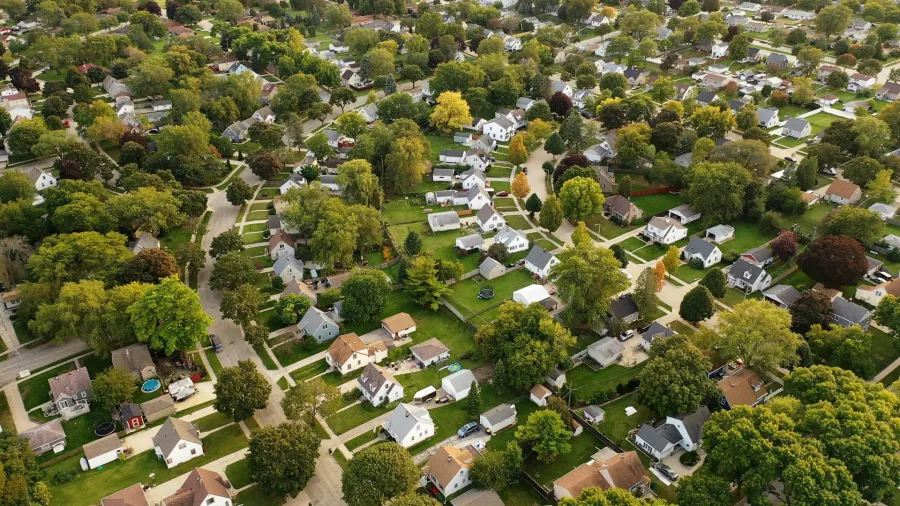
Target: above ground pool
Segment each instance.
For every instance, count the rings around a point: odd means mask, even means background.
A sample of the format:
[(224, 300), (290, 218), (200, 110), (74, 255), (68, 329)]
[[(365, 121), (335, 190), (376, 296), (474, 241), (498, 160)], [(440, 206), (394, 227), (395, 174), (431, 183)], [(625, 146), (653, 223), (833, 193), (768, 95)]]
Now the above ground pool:
[(161, 385), (158, 379), (153, 378), (148, 380), (144, 382), (141, 388), (142, 392), (147, 393), (153, 392), (159, 389)]

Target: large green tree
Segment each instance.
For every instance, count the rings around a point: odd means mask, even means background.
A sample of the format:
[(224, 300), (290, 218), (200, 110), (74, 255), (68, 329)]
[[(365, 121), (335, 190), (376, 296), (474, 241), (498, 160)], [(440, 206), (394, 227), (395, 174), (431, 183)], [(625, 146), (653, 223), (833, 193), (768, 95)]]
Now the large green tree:
[(278, 425), (265, 427), (255, 431), (251, 440), (247, 457), (247, 464), (250, 471), (250, 477), (259, 484), (261, 492), (274, 498), (295, 495), (305, 487), (314, 474), (321, 438), (305, 424), (285, 422)]
[(562, 187), (559, 194), (563, 214), (569, 221), (583, 221), (591, 217), (601, 210), (605, 200), (599, 183), (591, 178), (581, 177), (576, 177), (565, 182)]
[(93, 400), (99, 404), (108, 411), (117, 412), (119, 407), (132, 399), (137, 388), (134, 378), (129, 371), (121, 368), (112, 367), (97, 375), (91, 384), (94, 396)]
[(748, 299), (732, 307), (733, 311), (720, 313), (717, 331), (718, 337), (713, 344), (723, 358), (730, 360), (740, 359), (746, 367), (761, 373), (777, 370), (780, 364), (789, 362), (796, 358), (796, 354), (801, 338), (790, 330), (791, 316), (787, 310), (758, 299)]
[(641, 402), (662, 415), (671, 416), (694, 412), (705, 399), (713, 397), (717, 391), (714, 383), (707, 377), (707, 371), (711, 369), (711, 363), (696, 346), (692, 344), (688, 338), (679, 334), (666, 337), (657, 337), (653, 342), (649, 352), (649, 359), (640, 376), (641, 382), (639, 392)]
[(572, 431), (571, 427), (566, 427), (558, 412), (551, 410), (538, 410), (529, 415), (527, 421), (517, 427), (515, 435), (520, 444), (526, 445), (536, 453), (538, 459), (545, 462), (551, 461), (562, 455), (569, 453), (571, 449), (570, 440), (572, 436)]
[(702, 213), (704, 223), (714, 224), (731, 222), (743, 213), (745, 192), (751, 181), (751, 174), (744, 168), (736, 163), (714, 163), (704, 162), (692, 167), (688, 177), (690, 181), (690, 187), (687, 193), (693, 209)]
[(315, 416), (329, 417), (340, 408), (341, 392), (337, 387), (327, 384), (320, 378), (314, 378), (308, 381), (301, 381), (289, 390), (282, 399), (281, 404), (286, 416), (290, 419), (304, 421), (311, 426), (316, 423)]
[(169, 356), (176, 350), (186, 350), (195, 347), (197, 343), (207, 335), (206, 328), (212, 324), (212, 319), (206, 315), (200, 303), (198, 294), (176, 277), (171, 277), (162, 280), (159, 284), (148, 289), (139, 300), (127, 308), (127, 312), (130, 316), (137, 339), (148, 344), (150, 350), (161, 350)]
[(252, 416), (256, 410), (265, 408), (271, 391), (271, 386), (266, 378), (257, 368), (254, 362), (250, 360), (240, 360), (236, 366), (224, 368), (218, 376), (215, 386), (216, 399), (214, 405), (216, 410), (231, 417), (236, 423)]
[(592, 324), (599, 318), (606, 314), (612, 296), (626, 289), (629, 285), (626, 275), (620, 270), (621, 266), (612, 251), (588, 241), (583, 241), (579, 245), (566, 249), (556, 256), (561, 262), (551, 268), (550, 278), (557, 288), (559, 296), (567, 305), (565, 316), (573, 322)]
[(256, 280), (257, 272), (254, 262), (251, 258), (238, 252), (230, 252), (221, 256), (217, 259), (209, 280), (209, 287), (214, 290), (225, 291), (233, 290), (239, 286), (246, 284), (251, 284)]
[(347, 465), (342, 476), (342, 491), (344, 501), (350, 506), (380, 506), (388, 499), (413, 492), (416, 488), (421, 473), (406, 449), (392, 442), (370, 446), (356, 453)]

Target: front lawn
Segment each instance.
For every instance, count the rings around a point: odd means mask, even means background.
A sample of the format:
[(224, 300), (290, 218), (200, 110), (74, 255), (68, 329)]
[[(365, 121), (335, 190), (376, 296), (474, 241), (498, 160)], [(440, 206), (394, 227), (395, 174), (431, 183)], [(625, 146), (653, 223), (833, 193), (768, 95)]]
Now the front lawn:
[(233, 418), (228, 415), (218, 412), (216, 412), (196, 420), (195, 422), (201, 432), (207, 432), (226, 425), (233, 422)]
[(75, 366), (73, 362), (68, 362), (42, 373), (34, 376), (18, 384), (18, 387), (26, 410), (30, 410), (34, 408), (50, 401), (50, 392), (49, 379), (70, 371), (74, 370)]
[(205, 355), (212, 369), (212, 373), (218, 378), (219, 378), (222, 372), (223, 367), (220, 362), (218, 358), (217, 353), (212, 349), (205, 349)]
[[(614, 441), (619, 442), (624, 441), (631, 430), (652, 419), (655, 416), (651, 409), (638, 403), (637, 397), (634, 393), (620, 398), (602, 407), (605, 413), (604, 421), (600, 423), (596, 426), (599, 431)], [(638, 411), (630, 416), (626, 414), (625, 407), (632, 407)]]
[(290, 372), (290, 376), (298, 383), (307, 380), (324, 373), (328, 370), (329, 366), (326, 361), (323, 359)]
[[(367, 402), (354, 405), (327, 418), (326, 421), (331, 429), (336, 435), (340, 435), (383, 414), (391, 411), (396, 407), (396, 403), (374, 407)], [(407, 392), (401, 401), (411, 398), (414, 392)]]
[(603, 217), (601, 213), (585, 220), (585, 226), (589, 229), (597, 232), (603, 237), (607, 239), (613, 239), (627, 232), (638, 228), (638, 226), (630, 226), (626, 227), (618, 225)]
[(892, 336), (873, 326), (866, 331), (872, 335), (871, 355), (874, 367), (874, 373), (877, 374), (900, 356), (897, 345), (897, 340)]
[(703, 278), (710, 269), (721, 269), (722, 265), (714, 265), (708, 268), (700, 269), (696, 269), (685, 263), (679, 266), (675, 271), (673, 275), (689, 284), (699, 280)]
[(534, 227), (530, 224), (529, 224), (525, 216), (521, 215), (507, 215), (502, 217), (506, 220), (507, 225), (511, 228), (519, 230), (528, 230)]
[(510, 182), (506, 181), (489, 181), (489, 185), (497, 192), (505, 191), (510, 193), (511, 187)]
[(263, 493), (259, 485), (255, 485), (239, 493), (234, 499), (235, 503), (245, 506), (282, 506), (286, 501), (284, 497), (271, 496)]
[[(468, 318), (494, 307), (511, 298), (513, 292), (526, 286), (533, 284), (533, 279), (528, 271), (520, 269), (508, 273), (492, 280), (487, 280), (478, 276), (461, 281), (451, 286), (453, 291), (446, 298), (455, 308)], [(492, 299), (478, 299), (480, 289), (491, 286), (495, 291)]]
[(233, 488), (238, 489), (245, 487), (251, 483), (250, 472), (246, 459), (243, 459), (228, 465), (225, 470), (226, 477), (232, 484)]

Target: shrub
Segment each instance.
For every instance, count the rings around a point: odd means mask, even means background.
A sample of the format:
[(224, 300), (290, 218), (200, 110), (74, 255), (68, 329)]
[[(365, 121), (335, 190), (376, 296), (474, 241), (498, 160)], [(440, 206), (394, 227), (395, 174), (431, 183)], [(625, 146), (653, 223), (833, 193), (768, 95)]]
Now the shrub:
[(696, 258), (691, 258), (688, 263), (689, 266), (694, 269), (698, 270), (702, 270), (704, 267), (703, 263), (700, 259)]
[(891, 249), (888, 253), (887, 255), (887, 259), (891, 262), (900, 262), (900, 250), (895, 249)]
[(682, 454), (679, 458), (680, 463), (686, 466), (693, 466), (699, 462), (699, 454), (695, 451), (690, 451)]
[(774, 232), (780, 229), (779, 224), (779, 220), (781, 216), (779, 213), (772, 211), (767, 211), (762, 217), (760, 221), (760, 229), (764, 232), (769, 233)]
[(74, 475), (72, 472), (64, 471), (57, 471), (51, 479), (51, 484), (56, 485), (62, 485), (70, 482), (74, 479)]

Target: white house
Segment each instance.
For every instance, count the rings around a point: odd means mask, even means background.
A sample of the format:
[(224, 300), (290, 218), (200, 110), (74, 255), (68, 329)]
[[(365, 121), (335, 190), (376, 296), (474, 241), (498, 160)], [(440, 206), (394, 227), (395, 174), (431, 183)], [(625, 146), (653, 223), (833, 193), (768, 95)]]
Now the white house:
[(172, 468), (204, 454), (198, 426), (192, 423), (171, 417), (161, 426), (157, 433), (152, 439), (156, 455), (166, 463), (167, 468)]
[(739, 258), (727, 271), (727, 278), (728, 284), (748, 293), (765, 290), (771, 285), (772, 277), (763, 268), (753, 264), (743, 258)]
[(512, 296), (513, 301), (514, 301), (527, 306), (533, 303), (539, 303), (551, 297), (550, 294), (542, 285), (533, 284), (515, 291)]
[(293, 281), (302, 281), (304, 268), (303, 263), (292, 256), (283, 255), (278, 257), (277, 258), (273, 266), (273, 273), (277, 276), (281, 278), (284, 283), (287, 283)]
[(302, 174), (294, 172), (279, 188), (279, 192), (282, 196), (291, 189), (295, 188), (299, 188), (306, 184), (306, 181)]
[(526, 250), (528, 247), (529, 242), (526, 235), (522, 232), (505, 225), (499, 229), (495, 237), (495, 243), (499, 243), (504, 245), (509, 253), (514, 253)]
[(426, 480), (434, 485), (443, 496), (449, 496), (463, 489), (471, 484), (471, 479), (469, 472), (475, 460), (481, 455), (473, 446), (469, 445), (463, 448), (459, 448), (451, 446), (440, 446), (423, 469)]
[(666, 245), (671, 244), (683, 239), (687, 236), (687, 228), (677, 220), (670, 217), (653, 217), (649, 222), (642, 234), (650, 241)]
[(491, 205), (491, 199), (485, 190), (479, 186), (474, 186), (464, 193), (465, 205), (471, 210), (475, 211), (479, 210), (483, 207)]
[(816, 15), (814, 12), (805, 11), (789, 9), (790, 10), (784, 10), (781, 14), (782, 16), (792, 20), (807, 21), (815, 19)]
[(83, 449), (88, 465), (89, 469), (95, 469), (100, 466), (119, 459), (119, 455), (123, 453), (121, 442), (118, 434), (114, 433), (107, 436), (83, 445)]
[(485, 123), (483, 127), (482, 133), (499, 142), (505, 142), (509, 141), (516, 131), (514, 123), (507, 118), (503, 117), (499, 117)]
[(677, 446), (687, 451), (695, 451), (700, 447), (703, 432), (702, 427), (709, 419), (711, 415), (708, 406), (702, 406), (693, 413), (676, 416), (668, 416), (663, 424), (655, 428), (648, 424), (643, 424), (634, 439), (636, 445), (657, 459), (662, 459), (672, 454)]
[(404, 387), (385, 369), (373, 363), (368, 363), (357, 380), (357, 385), (359, 389), (372, 406), (376, 407), (394, 402), (403, 398), (404, 392)]
[(54, 187), (58, 186), (57, 178), (50, 173), (34, 167), (24, 170), (24, 172), (33, 182), (37, 191), (40, 192), (50, 187)]
[(853, 73), (850, 77), (847, 89), (852, 92), (856, 92), (872, 88), (876, 83), (875, 77), (866, 75), (859, 73)]
[(702, 217), (702, 213), (693, 209), (690, 204), (682, 204), (668, 211), (669, 216), (678, 220), (681, 224), (685, 225), (698, 220)]
[(377, 105), (373, 104), (369, 104), (359, 110), (359, 113), (367, 123), (372, 123), (379, 118)]
[(711, 50), (711, 56), (713, 59), (717, 59), (726, 57), (728, 53), (728, 44), (718, 43), (720, 44), (713, 44)]
[(757, 108), (758, 125), (761, 127), (767, 129), (777, 126), (779, 122), (778, 116), (779, 112), (777, 108)]
[(416, 323), (414, 320), (408, 313), (401, 312), (381, 320), (382, 328), (394, 339), (401, 339), (416, 331)]
[(614, 363), (620, 359), (625, 348), (623, 344), (615, 338), (609, 337), (605, 337), (600, 340), (588, 346), (588, 355), (596, 362), (602, 366), (605, 367)]
[(461, 225), (458, 214), (454, 211), (446, 211), (448, 212), (432, 213), (428, 215), (428, 222), (430, 227), (433, 232), (438, 232), (459, 229)]
[(441, 386), (445, 393), (456, 401), (464, 399), (469, 395), (473, 382), (476, 382), (475, 377), (471, 370), (463, 369), (459, 371), (443, 378), (441, 382)]
[(707, 268), (720, 262), (722, 258), (722, 254), (720, 249), (716, 245), (709, 242), (696, 236), (692, 236), (688, 244), (682, 252), (682, 257), (688, 262), (694, 259), (698, 260), (702, 263), (703, 268)]
[(295, 254), (296, 241), (293, 237), (282, 230), (279, 230), (269, 238), (269, 251), (271, 260), (275, 260), (279, 257), (284, 256), (294, 258)]
[(459, 176), (463, 190), (468, 190), (476, 186), (477, 186), (483, 189), (486, 188), (486, 178), (483, 172), (474, 169), (470, 169)]
[(452, 182), (455, 174), (453, 169), (443, 169), (437, 168), (433, 169), (432, 176), (432, 180), (435, 182)]
[(486, 233), (506, 226), (506, 222), (504, 218), (490, 206), (483, 206), (476, 215), (476, 222), (482, 232)]
[(861, 198), (862, 194), (861, 188), (857, 185), (849, 181), (841, 179), (835, 179), (826, 191), (825, 198), (830, 201), (842, 205), (847, 205), (855, 203)]
[(461, 250), (466, 251), (476, 249), (481, 250), (485, 250), (485, 241), (479, 234), (471, 234), (469, 235), (457, 238), (455, 242), (455, 247)]
[(360, 369), (371, 363), (377, 363), (387, 357), (387, 349), (384, 343), (380, 341), (371, 346), (367, 346), (356, 333), (348, 333), (337, 337), (328, 349), (325, 358), (329, 366), (344, 374)]
[(259, 122), (263, 122), (269, 124), (273, 124), (276, 118), (275, 114), (269, 106), (266, 106), (257, 110), (253, 113), (252, 118), (256, 119)]
[(856, 298), (873, 306), (877, 307), (881, 300), (887, 295), (900, 296), (900, 278), (874, 286), (863, 284), (858, 287), (856, 293)]
[(442, 149), (439, 154), (439, 161), (444, 162), (450, 164), (463, 164), (465, 161), (466, 151), (462, 150), (446, 149)]
[(798, 139), (803, 139), (811, 134), (811, 124), (805, 119), (794, 117), (788, 119), (783, 128), (782, 135), (792, 137)]
[(516, 51), (520, 51), (523, 46), (522, 40), (518, 38), (507, 35), (508, 36), (504, 36), (504, 42), (506, 51), (510, 51), (511, 52)]
[(515, 405), (511, 404), (502, 404), (482, 414), (479, 419), (480, 424), (488, 434), (495, 434), (507, 428), (515, 425), (517, 421), (517, 414)]
[(556, 256), (551, 253), (547, 252), (544, 248), (539, 245), (534, 245), (526, 257), (524, 265), (525, 269), (542, 279), (546, 279), (549, 275), (551, 268), (560, 262)]
[(408, 448), (435, 435), (435, 425), (428, 411), (424, 408), (404, 403), (400, 403), (382, 424), (383, 429), (387, 432), (394, 441), (404, 448)]
[(439, 363), (448, 360), (450, 355), (450, 350), (436, 338), (432, 338), (409, 348), (410, 352), (416, 360), (423, 368), (433, 364)]
[(883, 220), (892, 219), (897, 213), (897, 207), (882, 203), (876, 203), (869, 206), (868, 210), (876, 213), (880, 215)]
[(558, 80), (554, 80), (551, 84), (551, 93), (555, 93), (560, 92), (568, 97), (572, 98), (573, 91), (569, 84), (564, 81)]
[(530, 391), (529, 397), (532, 402), (541, 407), (546, 407), (547, 399), (553, 394), (548, 388), (541, 384), (536, 384)]

